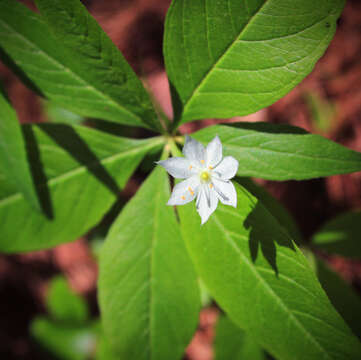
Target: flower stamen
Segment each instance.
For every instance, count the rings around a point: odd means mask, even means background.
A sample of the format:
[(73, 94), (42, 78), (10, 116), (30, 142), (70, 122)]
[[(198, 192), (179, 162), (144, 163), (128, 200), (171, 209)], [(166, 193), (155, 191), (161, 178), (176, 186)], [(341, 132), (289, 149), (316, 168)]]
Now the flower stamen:
[(227, 156), (222, 159), (222, 145), (218, 135), (205, 147), (194, 139), (186, 136), (183, 152), (186, 158), (174, 157), (164, 160), (160, 160), (158, 163), (167, 170), (170, 175), (177, 179), (185, 179), (181, 182), (177, 183), (174, 187), (170, 198), (166, 205), (183, 205), (190, 202), (195, 199), (197, 211), (201, 218), (201, 224), (204, 224), (215, 210), (220, 202), (226, 205), (237, 207), (237, 195), (235, 187), (230, 180), (237, 173), (238, 165), (238, 161), (231, 156)]
[(208, 171), (203, 171), (202, 173), (201, 171), (200, 178), (203, 183), (209, 182), (211, 177)]

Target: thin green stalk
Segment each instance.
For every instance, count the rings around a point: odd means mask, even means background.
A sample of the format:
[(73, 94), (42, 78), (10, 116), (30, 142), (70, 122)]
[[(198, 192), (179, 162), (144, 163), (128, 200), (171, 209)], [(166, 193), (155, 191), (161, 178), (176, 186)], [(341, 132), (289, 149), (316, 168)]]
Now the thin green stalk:
[(170, 148), (167, 142), (164, 147), (161, 155), (160, 160), (164, 160), (168, 158), (170, 153)]
[(174, 138), (169, 138), (168, 140), (168, 144), (170, 151), (172, 155), (172, 156), (177, 157), (181, 157), (183, 156), (182, 153), (178, 147), (175, 141), (174, 142)]

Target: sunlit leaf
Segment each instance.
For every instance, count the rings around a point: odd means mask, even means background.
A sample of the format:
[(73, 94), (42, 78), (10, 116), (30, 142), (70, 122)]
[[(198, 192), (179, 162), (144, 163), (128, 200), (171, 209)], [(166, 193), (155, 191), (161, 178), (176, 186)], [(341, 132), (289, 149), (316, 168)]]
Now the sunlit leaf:
[(34, 185), (28, 161), (23, 137), (18, 119), (14, 110), (11, 106), (0, 84), (0, 161), (2, 169), (6, 173), (9, 180), (13, 182), (28, 202), (32, 205), (34, 209), (41, 211), (41, 206)]
[(169, 75), (175, 109), (182, 122), (210, 117), (215, 118), (224, 118), (252, 113), (273, 103), (287, 93), (307, 75), (311, 72), (316, 62), (324, 52), (333, 37), (336, 27), (336, 23), (344, 4), (344, 0), (318, 0), (317, 4), (312, 0), (260, 0), (246, 1), (234, 0), (220, 1), (198, 0), (173, 0), (167, 15), (165, 30), (164, 48), (166, 67)]
[(119, 360), (119, 357), (115, 354), (112, 351), (111, 347), (107, 338), (104, 334), (102, 334), (99, 339), (97, 343), (97, 346), (95, 359), (98, 360)]
[(9, 253), (49, 248), (61, 243), (74, 240), (96, 225), (115, 200), (131, 175), (147, 151), (161, 144), (163, 140), (159, 137), (146, 140), (133, 140), (109, 135), (89, 128), (56, 124), (45, 124), (36, 126), (24, 126), (24, 132), (31, 163), (36, 175), (35, 179), (43, 207), (47, 214), (36, 214), (9, 180), (0, 163), (0, 251)]
[(241, 123), (232, 125), (222, 125), (207, 127), (191, 135), (202, 143), (208, 143), (214, 136), (218, 135), (222, 142), (225, 155), (230, 155), (236, 158), (239, 162), (238, 175), (255, 177), (273, 180), (300, 180), (361, 171), (361, 153), (353, 151), (321, 136), (308, 133), (301, 128), (285, 125), (277, 125), (265, 123)]
[(113, 225), (101, 251), (100, 264), (99, 297), (102, 316), (105, 333), (119, 359), (136, 360), (155, 359), (159, 360), (180, 359), (196, 328), (200, 306), (199, 292), (197, 278), (182, 239), (173, 208), (166, 205), (170, 193), (168, 177), (159, 166), (150, 176), (127, 205)]
[(361, 347), (357, 339), (333, 307), (320, 285), (314, 272), (303, 255), (288, 234), (266, 208), (240, 185), (236, 184), (238, 204), (236, 209), (221, 204), (205, 225), (200, 226), (200, 220), (193, 204), (178, 207), (181, 223), (181, 229), (197, 271), (216, 301), (233, 321), (256, 339), (259, 344), (279, 360), (316, 359), (356, 359), (361, 356)]
[(160, 127), (149, 97), (142, 84), (117, 48), (92, 17), (78, 0), (44, 1), (37, 2), (45, 18), (31, 11), (17, 1), (9, 0), (0, 0), (0, 46), (3, 50), (0, 55), (4, 62), (15, 68), (15, 72), (27, 83), (32, 82), (33, 89), (62, 106), (80, 115), (107, 120), (119, 123), (156, 129)]

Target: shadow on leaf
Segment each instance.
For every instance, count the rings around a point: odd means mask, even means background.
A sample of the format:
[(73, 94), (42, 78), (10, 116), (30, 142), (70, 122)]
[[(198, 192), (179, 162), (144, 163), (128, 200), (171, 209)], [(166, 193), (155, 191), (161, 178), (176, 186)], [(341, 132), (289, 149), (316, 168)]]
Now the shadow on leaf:
[(291, 125), (285, 124), (278, 125), (264, 122), (251, 123), (241, 122), (243, 123), (221, 124), (224, 126), (232, 127), (247, 130), (255, 131), (261, 133), (274, 134), (278, 134), (278, 135), (282, 134), (286, 135), (290, 134), (303, 135), (312, 135), (305, 130)]
[(35, 188), (41, 207), (44, 213), (48, 219), (52, 220), (54, 217), (53, 207), (51, 201), (49, 189), (47, 184), (47, 180), (41, 160), (39, 148), (32, 126), (22, 126), (22, 130), (24, 138), (30, 170)]
[(173, 126), (174, 128), (179, 124), (183, 110), (183, 104), (180, 96), (177, 90), (171, 81), (169, 81), (169, 87), (171, 91), (171, 95), (173, 107), (174, 115)]
[[(279, 225), (277, 221), (260, 202), (257, 202), (254, 208), (248, 215), (244, 222), (244, 227), (250, 230), (249, 237), (249, 247), (252, 260), (254, 263), (258, 256), (259, 249), (260, 247), (264, 257), (278, 277), (277, 256), (277, 252), (276, 243), (280, 246), (288, 247), (295, 252), (295, 248), (291, 240)], [(280, 231), (276, 230), (280, 229)]]
[(45, 98), (45, 96), (43, 93), (35, 84), (26, 74), (12, 59), (4, 50), (4, 49), (0, 47), (0, 60), (15, 73), (18, 78), (30, 89), (38, 95)]
[(57, 143), (60, 147), (66, 151), (82, 166), (86, 167), (88, 171), (113, 193), (117, 196), (120, 192), (118, 185), (86, 143), (71, 126), (60, 124), (42, 124), (40, 125), (26, 125), (22, 127), (31, 172), (37, 194), (39, 198), (42, 209), (49, 220), (54, 218), (54, 213), (48, 183), (42, 162), (38, 143), (34, 131), (34, 126), (38, 127)]
[(76, 132), (73, 127), (62, 124), (44, 124), (38, 126), (61, 147), (71, 155), (78, 163), (87, 168), (88, 171), (113, 193), (116, 195), (121, 191), (116, 182), (104, 167), (99, 160), (86, 143)]

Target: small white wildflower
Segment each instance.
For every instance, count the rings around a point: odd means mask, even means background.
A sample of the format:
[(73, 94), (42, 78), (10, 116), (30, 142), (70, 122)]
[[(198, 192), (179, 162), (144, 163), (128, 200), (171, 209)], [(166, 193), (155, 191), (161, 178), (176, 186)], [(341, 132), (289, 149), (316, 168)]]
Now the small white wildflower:
[(201, 223), (204, 224), (215, 210), (218, 204), (218, 200), (224, 204), (236, 207), (237, 203), (237, 195), (234, 186), (230, 180), (235, 176), (238, 168), (238, 161), (230, 156), (226, 156), (222, 161), (222, 145), (218, 135), (208, 144), (206, 148), (199, 142), (187, 136), (183, 150), (184, 157), (174, 157), (158, 162), (161, 166), (165, 168), (169, 174), (176, 178), (186, 179), (175, 186), (167, 205), (183, 205), (195, 199), (196, 197), (196, 207), (201, 219)]

